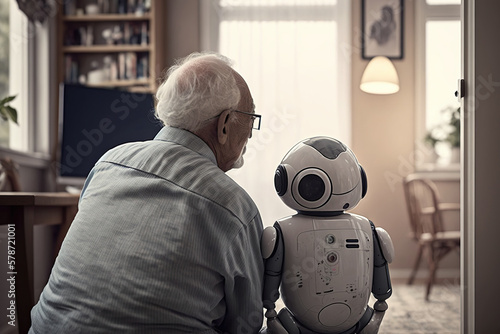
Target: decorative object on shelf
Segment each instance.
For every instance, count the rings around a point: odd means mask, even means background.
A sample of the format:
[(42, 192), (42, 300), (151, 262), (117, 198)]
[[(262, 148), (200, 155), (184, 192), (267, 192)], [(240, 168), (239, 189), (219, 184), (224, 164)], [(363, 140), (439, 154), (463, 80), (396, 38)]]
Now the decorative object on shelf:
[(107, 28), (109, 29), (104, 29), (102, 32), (102, 36), (105, 40), (107, 45), (112, 45), (114, 44), (113, 31), (111, 28)]
[(363, 59), (370, 59), (376, 56), (385, 56), (391, 59), (403, 59), (403, 31), (404, 26), (403, 22), (404, 4), (404, 0), (362, 0), (362, 32), (361, 37), (362, 41), (362, 55)]
[(123, 44), (124, 33), (119, 25), (115, 25), (113, 28), (113, 30), (111, 36), (113, 43), (113, 44), (117, 45), (118, 44)]
[(399, 91), (399, 80), (397, 72), (393, 64), (387, 57), (377, 56), (370, 61), (364, 71), (361, 80), (360, 89), (367, 93), (376, 94), (392, 94)]
[(104, 81), (104, 71), (103, 69), (99, 67), (99, 63), (96, 61), (92, 61), (91, 64), (91, 69), (88, 73), (87, 78), (87, 83), (90, 84), (98, 84), (103, 82)]
[(87, 15), (95, 15), (100, 13), (99, 8), (100, 7), (96, 4), (92, 3), (87, 5), (86, 4), (85, 11)]

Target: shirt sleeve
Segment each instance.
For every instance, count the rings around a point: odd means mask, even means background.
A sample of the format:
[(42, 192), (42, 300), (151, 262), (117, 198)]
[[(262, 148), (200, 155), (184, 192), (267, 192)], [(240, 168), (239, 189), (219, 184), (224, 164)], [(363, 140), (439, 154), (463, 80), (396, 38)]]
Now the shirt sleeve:
[(228, 272), (231, 273), (230, 277), (226, 277), (225, 286), (226, 313), (221, 329), (226, 333), (237, 334), (258, 333), (262, 326), (263, 320), (263, 308), (262, 299), (264, 268), (264, 263), (260, 249), (260, 240), (262, 232), (262, 222), (258, 214), (249, 225), (243, 227), (236, 236), (231, 244), (227, 253), (227, 258)]

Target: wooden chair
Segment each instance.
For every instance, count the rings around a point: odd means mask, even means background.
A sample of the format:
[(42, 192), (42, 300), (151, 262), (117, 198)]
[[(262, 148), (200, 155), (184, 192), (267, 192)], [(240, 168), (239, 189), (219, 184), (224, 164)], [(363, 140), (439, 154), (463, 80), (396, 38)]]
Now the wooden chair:
[(410, 221), (412, 238), (417, 242), (419, 247), (414, 266), (407, 284), (412, 284), (421, 262), (422, 255), (425, 251), (428, 259), (429, 271), (425, 299), (429, 300), (430, 291), (434, 282), (439, 263), (445, 255), (454, 250), (459, 250), (460, 244), (460, 231), (446, 231), (443, 226), (443, 212), (448, 211), (459, 211), (460, 207), (458, 203), (441, 203), (437, 189), (435, 185), (431, 180), (420, 178), (416, 174), (412, 174), (403, 179), (403, 185)]

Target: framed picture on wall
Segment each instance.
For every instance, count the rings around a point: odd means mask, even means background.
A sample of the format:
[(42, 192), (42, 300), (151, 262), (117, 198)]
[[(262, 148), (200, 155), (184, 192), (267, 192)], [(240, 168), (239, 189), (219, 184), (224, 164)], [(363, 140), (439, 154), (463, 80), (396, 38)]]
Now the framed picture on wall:
[(403, 19), (404, 9), (404, 0), (362, 0), (362, 59), (370, 59), (376, 56), (385, 56), (391, 59), (403, 59), (403, 33), (404, 23)]

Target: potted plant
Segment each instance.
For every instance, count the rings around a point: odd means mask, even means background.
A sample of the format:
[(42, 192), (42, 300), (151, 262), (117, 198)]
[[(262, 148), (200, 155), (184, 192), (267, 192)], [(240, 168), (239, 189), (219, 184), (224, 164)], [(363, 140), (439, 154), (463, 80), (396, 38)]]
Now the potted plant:
[(448, 119), (448, 122), (446, 126), (447, 130), (447, 135), (444, 141), (448, 143), (451, 149), (451, 154), (450, 163), (458, 163), (460, 159), (460, 108), (451, 108), (451, 107), (444, 110), (443, 111)]
[(5, 121), (12, 120), (13, 122), (17, 124), (17, 110), (9, 105), (10, 102), (14, 100), (16, 96), (10, 96), (3, 98), (0, 102), (0, 116), (4, 122)]
[(442, 110), (444, 117), (443, 123), (436, 126), (427, 132), (424, 138), (425, 143), (432, 153), (426, 159), (427, 162), (435, 162), (439, 156), (436, 152), (436, 147), (439, 145), (438, 151), (442, 152), (443, 146), (448, 146), (451, 152), (450, 157), (450, 163), (458, 163), (460, 154), (460, 108), (451, 107), (451, 106)]
[(434, 128), (434, 129), (429, 130), (426, 134), (424, 138), (424, 142), (427, 149), (425, 152), (425, 156), (423, 158), (423, 162), (426, 163), (435, 163), (439, 157), (439, 156), (436, 151), (436, 145), (442, 140), (439, 136), (440, 132), (438, 128)]
[[(20, 191), (21, 189), (18, 178), (16, 164), (9, 158), (0, 158), (0, 191), (4, 189), (9, 182), (12, 191)], [(17, 124), (17, 110), (8, 104), (14, 100), (16, 96), (9, 96), (4, 98), (0, 102), (0, 116), (1, 122), (7, 122), (10, 120)]]

